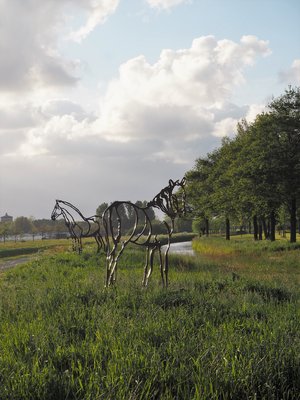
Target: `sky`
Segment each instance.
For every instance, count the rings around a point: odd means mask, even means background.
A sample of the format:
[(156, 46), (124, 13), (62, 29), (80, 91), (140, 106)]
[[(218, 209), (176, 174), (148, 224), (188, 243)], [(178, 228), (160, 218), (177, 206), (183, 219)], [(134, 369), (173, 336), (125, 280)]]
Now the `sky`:
[(57, 198), (74, 203), (86, 216), (93, 215), (99, 204), (116, 200), (150, 200), (171, 180), (181, 179), (194, 165), (196, 159), (219, 147), (224, 136), (234, 137), (238, 121), (242, 118), (252, 121), (274, 97), (280, 96), (289, 85), (300, 86), (300, 0), (27, 0), (0, 0), (0, 215), (24, 216), (49, 219)]

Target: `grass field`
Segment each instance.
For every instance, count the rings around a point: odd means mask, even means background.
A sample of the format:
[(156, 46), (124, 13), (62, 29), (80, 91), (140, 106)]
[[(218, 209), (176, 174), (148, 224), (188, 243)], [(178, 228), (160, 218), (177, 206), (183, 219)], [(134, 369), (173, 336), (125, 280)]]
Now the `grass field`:
[(116, 288), (104, 289), (104, 257), (96, 256), (93, 244), (87, 245), (81, 256), (68, 252), (68, 246), (51, 247), (51, 243), (31, 262), (4, 272), (0, 276), (0, 399), (91, 399), (289, 399), (298, 399), (300, 391), (300, 297), (299, 293), (300, 273), (300, 248), (281, 241), (275, 244), (267, 242), (255, 243), (248, 238), (234, 239), (229, 243), (222, 239), (204, 239), (194, 240), (194, 247), (199, 253), (194, 257), (170, 256), (170, 287), (166, 290), (161, 289), (158, 265), (154, 270), (148, 290), (141, 287), (144, 253), (135, 248), (126, 252), (120, 261)]

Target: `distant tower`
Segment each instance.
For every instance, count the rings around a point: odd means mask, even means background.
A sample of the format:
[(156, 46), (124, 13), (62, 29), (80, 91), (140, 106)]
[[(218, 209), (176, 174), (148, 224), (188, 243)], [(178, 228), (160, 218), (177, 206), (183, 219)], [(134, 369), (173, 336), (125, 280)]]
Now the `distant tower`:
[(11, 222), (13, 221), (13, 217), (8, 215), (7, 212), (5, 215), (1, 217), (1, 222)]

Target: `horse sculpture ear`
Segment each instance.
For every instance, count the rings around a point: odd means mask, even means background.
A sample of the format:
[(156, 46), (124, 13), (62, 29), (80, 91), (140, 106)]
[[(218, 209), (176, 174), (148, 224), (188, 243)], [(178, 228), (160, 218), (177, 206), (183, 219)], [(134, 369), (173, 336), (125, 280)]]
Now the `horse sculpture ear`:
[(174, 186), (175, 184), (171, 178), (169, 181), (169, 186)]
[(186, 184), (186, 179), (187, 178), (183, 177), (180, 184), (183, 186)]

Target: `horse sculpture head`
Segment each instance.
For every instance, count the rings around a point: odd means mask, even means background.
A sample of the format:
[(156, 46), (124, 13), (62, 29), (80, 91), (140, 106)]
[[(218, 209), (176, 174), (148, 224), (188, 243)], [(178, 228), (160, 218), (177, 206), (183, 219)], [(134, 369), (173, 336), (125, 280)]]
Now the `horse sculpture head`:
[(177, 180), (178, 181), (169, 180), (169, 185), (160, 191), (154, 198), (154, 199), (147, 204), (148, 207), (152, 207), (160, 209), (165, 214), (172, 219), (186, 215), (186, 195), (184, 185), (185, 187), (185, 177), (181, 181)]
[(62, 211), (59, 202), (60, 204), (60, 200), (56, 200), (56, 203), (51, 215), (51, 219), (54, 221), (60, 216), (62, 215)]

